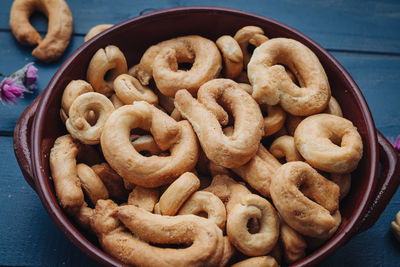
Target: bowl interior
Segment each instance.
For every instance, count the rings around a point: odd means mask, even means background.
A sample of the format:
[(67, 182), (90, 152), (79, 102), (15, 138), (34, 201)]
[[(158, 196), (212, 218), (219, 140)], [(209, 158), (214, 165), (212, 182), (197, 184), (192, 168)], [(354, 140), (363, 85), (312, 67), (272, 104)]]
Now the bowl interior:
[(215, 40), (222, 35), (234, 35), (237, 30), (244, 26), (251, 25), (261, 26), (268, 37), (286, 37), (296, 39), (310, 48), (319, 58), (328, 76), (332, 91), (332, 95), (339, 101), (345, 117), (351, 120), (357, 128), (363, 139), (364, 145), (364, 152), (363, 157), (357, 169), (352, 175), (352, 188), (348, 196), (341, 204), (341, 211), (343, 222), (335, 236), (322, 247), (312, 253), (298, 264), (315, 263), (331, 252), (350, 237), (353, 230), (368, 206), (377, 175), (377, 150), (375, 128), (368, 108), (362, 95), (354, 82), (343, 68), (334, 59), (331, 55), (310, 39), (289, 27), (263, 17), (252, 15), (244, 12), (218, 8), (180, 8), (156, 12), (126, 21), (106, 31), (82, 46), (70, 57), (66, 61), (54, 76), (41, 100), (33, 127), (32, 145), (34, 174), (37, 180), (38, 191), (45, 207), (58, 225), (75, 244), (89, 255), (101, 263), (114, 264), (118, 263), (100, 250), (85, 238), (95, 243), (91, 238), (81, 234), (68, 219), (59, 206), (54, 193), (48, 159), (49, 152), (56, 138), (67, 133), (59, 117), (59, 112), (62, 93), (67, 84), (72, 80), (81, 79), (86, 79), (86, 72), (90, 59), (97, 50), (108, 45), (117, 45), (126, 56), (129, 68), (138, 63), (143, 53), (149, 46), (174, 37), (195, 34)]

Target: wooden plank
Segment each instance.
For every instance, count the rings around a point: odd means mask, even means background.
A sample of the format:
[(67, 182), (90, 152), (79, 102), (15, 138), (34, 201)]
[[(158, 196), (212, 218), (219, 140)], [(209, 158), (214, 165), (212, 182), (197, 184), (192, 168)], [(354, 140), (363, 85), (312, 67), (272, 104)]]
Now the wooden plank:
[(0, 137), (0, 167), (1, 171), (0, 188), (0, 208), (2, 216), (2, 220), (0, 220), (0, 266), (95, 266), (92, 260), (87, 257), (68, 240), (58, 228), (44, 209), (40, 200), (36, 193), (32, 190), (23, 177), (13, 153), (13, 141), (11, 137)]
[[(211, 0), (200, 1), (202, 6), (217, 6), (238, 9), (269, 17), (284, 23), (297, 29), (313, 39), (328, 49), (370, 51), (385, 53), (400, 53), (400, 35), (398, 31), (400, 27), (400, 2), (395, 0), (375, 1), (365, 1), (361, 0), (349, 1), (299, 1), (289, 0), (277, 1), (271, 0), (267, 1), (247, 0), (244, 5), (242, 0), (219, 1)], [(78, 34), (86, 34), (89, 29), (95, 25), (103, 23), (118, 23), (147, 11), (180, 6), (197, 6), (200, 2), (193, 0), (184, 0), (180, 1), (174, 0), (162, 1), (152, 0), (130, 1), (118, 0), (114, 1), (102, 0), (72, 1), (67, 1), (74, 17), (74, 32)], [(8, 29), (9, 12), (12, 0), (1, 0), (0, 5), (0, 30)], [(33, 16), (33, 23), (40, 31), (45, 32), (47, 27), (46, 21), (43, 16)]]

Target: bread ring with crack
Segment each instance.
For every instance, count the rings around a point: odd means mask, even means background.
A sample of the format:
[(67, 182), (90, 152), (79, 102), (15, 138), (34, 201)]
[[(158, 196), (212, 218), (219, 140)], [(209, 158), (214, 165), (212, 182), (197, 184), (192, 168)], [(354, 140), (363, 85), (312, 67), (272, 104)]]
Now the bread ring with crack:
[[(264, 43), (255, 49), (248, 67), (248, 73), (249, 79), (253, 87), (253, 92), (252, 96), (261, 104), (275, 105), (279, 103), (285, 111), (293, 115), (302, 116), (306, 116), (320, 112), (324, 110), (328, 104), (331, 94), (328, 79), (322, 66), (317, 57), (311, 50), (301, 43), (295, 40), (286, 38), (275, 38)], [(285, 71), (285, 67), (279, 64), (287, 66), (295, 75), (300, 84), (300, 87), (294, 83)]]
[(127, 74), (120, 74), (114, 81), (114, 90), (119, 99), (125, 104), (131, 104), (135, 101), (145, 101), (151, 104), (158, 104), (158, 98), (156, 94), (149, 88), (143, 85), (134, 77)]

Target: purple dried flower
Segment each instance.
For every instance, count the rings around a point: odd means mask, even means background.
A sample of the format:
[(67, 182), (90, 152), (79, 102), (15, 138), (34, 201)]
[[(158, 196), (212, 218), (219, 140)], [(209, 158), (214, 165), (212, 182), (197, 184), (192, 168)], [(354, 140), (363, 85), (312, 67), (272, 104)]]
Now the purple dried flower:
[(32, 93), (37, 87), (35, 83), (38, 77), (37, 72), (38, 69), (33, 65), (33, 62), (32, 62), (25, 65), (25, 66), (14, 73), (4, 78), (0, 85), (0, 100), (4, 103), (11, 103), (16, 104), (17, 102), (13, 99), (19, 98), (23, 98), (23, 92)]
[(26, 91), (24, 87), (15, 83), (15, 79), (8, 78), (4, 78), (0, 85), (0, 100), (4, 103), (11, 103), (15, 104), (18, 103), (14, 100), (17, 98), (23, 98), (23, 92), (25, 92)]

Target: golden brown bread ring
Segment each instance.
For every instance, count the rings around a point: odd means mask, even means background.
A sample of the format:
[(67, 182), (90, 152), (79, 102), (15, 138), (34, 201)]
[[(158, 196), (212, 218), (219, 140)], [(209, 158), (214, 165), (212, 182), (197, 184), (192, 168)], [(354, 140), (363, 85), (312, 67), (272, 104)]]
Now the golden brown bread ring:
[(295, 143), (298, 150), (303, 157), (309, 164), (318, 169), (332, 173), (350, 173), (356, 168), (363, 154), (363, 146), (361, 137), (356, 128), (351, 121), (334, 115), (326, 114), (317, 114), (306, 118), (297, 127), (294, 135)]
[(303, 237), (283, 221), (281, 220), (280, 238), (283, 246), (283, 255), (286, 263), (291, 264), (305, 257), (306, 253), (307, 244)]
[(262, 267), (277, 267), (279, 266), (277, 262), (273, 257), (269, 256), (259, 256), (255, 257), (251, 257), (247, 259), (243, 260), (232, 265), (231, 267), (255, 267), (253, 266)]
[[(91, 223), (92, 227), (97, 235), (102, 248), (108, 253), (126, 263), (138, 266), (218, 266), (221, 261), (224, 250), (224, 241), (221, 230), (213, 223), (206, 219), (194, 215), (170, 216), (163, 216), (152, 214), (144, 210), (132, 205), (127, 205), (119, 207), (110, 200), (102, 200), (97, 203), (94, 216), (92, 218)], [(179, 244), (190, 243), (190, 246), (182, 249), (164, 248), (153, 246), (142, 240), (147, 240), (153, 243), (164, 244)], [(134, 236), (125, 230), (120, 221), (131, 230)], [(188, 236), (188, 232), (193, 233)]]
[[(142, 57), (138, 66), (133, 69), (135, 75), (143, 85), (148, 85), (150, 80), (153, 76), (158, 89), (165, 95), (173, 97), (177, 90), (184, 88), (195, 95), (199, 87), (204, 83), (218, 76), (222, 68), (221, 56), (215, 43), (205, 38), (195, 35), (189, 35), (164, 41), (148, 48)], [(192, 69), (186, 71), (178, 71), (178, 62), (184, 62), (193, 63)]]
[(112, 24), (100, 24), (91, 28), (85, 36), (84, 38), (84, 42), (86, 42), (98, 34), (112, 27), (114, 25)]
[(111, 96), (113, 92), (113, 83), (116, 78), (121, 74), (127, 73), (127, 63), (124, 55), (119, 48), (113, 45), (109, 45), (103, 49), (99, 49), (93, 56), (89, 64), (86, 75), (87, 76), (87, 80), (92, 86), (96, 92), (103, 94), (107, 96)]
[[(177, 122), (160, 110), (146, 102), (140, 101), (130, 105), (123, 106), (112, 113), (104, 128), (101, 138), (101, 144), (105, 158), (112, 168), (125, 180), (131, 183), (150, 188), (170, 183), (183, 173), (192, 170), (196, 164), (198, 156), (198, 146), (197, 139), (190, 125), (187, 121), (183, 121)], [(135, 150), (130, 141), (130, 131), (135, 128), (141, 128), (145, 130), (150, 130), (158, 146), (163, 150), (169, 149), (172, 155), (163, 157), (158, 156), (144, 157)]]
[(224, 205), (220, 199), (212, 193), (204, 191), (198, 191), (193, 193), (180, 209), (178, 215), (192, 214), (197, 215), (203, 213), (207, 214), (207, 218), (216, 224), (221, 230), (225, 230), (226, 214), (226, 210)]
[(145, 188), (140, 186), (136, 186), (129, 195), (129, 197), (127, 203), (129, 205), (134, 205), (145, 210), (149, 212), (153, 212), (154, 207), (158, 200), (160, 192), (160, 188)]
[(269, 136), (274, 134), (277, 132), (284, 126), (286, 118), (286, 112), (278, 105), (274, 106), (266, 105), (261, 105), (260, 107), (262, 111), (266, 111), (268, 115), (264, 117), (264, 136)]
[(94, 169), (83, 163), (81, 163), (76, 166), (77, 170), (77, 174), (80, 181), (82, 187), (94, 207), (99, 199), (108, 199), (109, 195), (108, 191), (104, 184), (97, 174), (92, 170)]
[(290, 162), (281, 166), (275, 173), (274, 178), (271, 182), (270, 189), (271, 196), (274, 204), (282, 218), (288, 225), (301, 234), (308, 236), (320, 238), (324, 238), (331, 235), (334, 229), (335, 232), (341, 221), (335, 218), (335, 214), (338, 210), (339, 196), (339, 187), (319, 174), (316, 170), (306, 163), (302, 162)]
[(133, 146), (137, 152), (147, 151), (153, 155), (157, 155), (160, 154), (161, 150), (156, 143), (154, 139), (151, 135), (131, 135), (131, 141)]
[[(14, 0), (10, 13), (10, 20), (9, 24), (13, 34), (21, 44), (31, 46), (38, 45), (32, 52), (33, 56), (45, 62), (50, 62), (56, 60), (62, 55), (69, 43), (72, 32), (73, 24), (73, 19), (69, 8), (67, 4), (64, 0), (55, 0), (51, 1), (41, 0)], [(48, 17), (48, 32), (43, 40), (38, 32), (33, 27), (29, 21), (29, 16), (36, 10), (40, 11)]]
[[(328, 104), (329, 99), (331, 95), (328, 79), (322, 66), (315, 54), (308, 48), (296, 40), (284, 38), (274, 38), (264, 43), (255, 49), (254, 53), (248, 66), (248, 73), (249, 79), (253, 87), (253, 92), (252, 96), (261, 104), (275, 105), (279, 103), (285, 111), (291, 114), (301, 116), (305, 116), (317, 113), (323, 111)], [(291, 79), (285, 71), (285, 67), (279, 64), (287, 66), (295, 75), (299, 81), (301, 87), (297, 86)]]
[(339, 186), (340, 190), (340, 195), (339, 199), (340, 201), (344, 199), (347, 195), (349, 193), (351, 186), (351, 174), (339, 174), (331, 173), (329, 177), (330, 180)]
[[(100, 137), (104, 126), (107, 120), (111, 114), (114, 110), (114, 106), (108, 98), (101, 94), (94, 92), (89, 92), (81, 95), (76, 98), (72, 104), (69, 110), (69, 117), (66, 122), (66, 127), (68, 131), (74, 138), (79, 139), (82, 143), (92, 145), (100, 143)], [(94, 111), (97, 116), (97, 122), (93, 125), (89, 124), (86, 118), (86, 114), (90, 111)]]
[(250, 43), (256, 47), (269, 40), (264, 34), (264, 32), (260, 27), (256, 26), (246, 26), (237, 31), (237, 32), (234, 37), (234, 38), (238, 43), (242, 51), (243, 55), (243, 67), (246, 69), (251, 57), (251, 56), (247, 49), (249, 44)]
[(278, 159), (285, 157), (286, 161), (286, 162), (297, 161), (304, 161), (303, 157), (301, 155), (297, 150), (294, 139), (294, 137), (286, 135), (279, 137), (273, 141), (271, 145), (269, 150), (272, 155)]
[(131, 104), (135, 101), (145, 101), (151, 104), (158, 104), (158, 98), (156, 94), (149, 88), (144, 86), (134, 77), (127, 74), (120, 74), (114, 81), (114, 89), (116, 94), (121, 101), (125, 104)]
[(176, 214), (186, 200), (200, 187), (200, 181), (195, 174), (189, 172), (185, 172), (173, 182), (172, 182), (161, 196), (159, 202), (160, 214), (163, 215), (172, 216)]
[(224, 62), (224, 66), (223, 70), (225, 78), (233, 79), (241, 73), (243, 69), (243, 54), (241, 49), (239, 45), (235, 39), (228, 35), (223, 35), (216, 40), (216, 44), (223, 56)]
[[(215, 79), (202, 85), (198, 93), (198, 101), (191, 96), (186, 90), (179, 90), (175, 97), (175, 105), (183, 117), (189, 120), (195, 131), (205, 153), (209, 159), (215, 163), (224, 167), (231, 168), (239, 167), (247, 162), (254, 156), (256, 152), (263, 133), (263, 120), (261, 112), (256, 102), (236, 83), (228, 79)], [(228, 115), (224, 109), (217, 103), (217, 99), (231, 111), (235, 120), (234, 133), (230, 136), (224, 135), (221, 125), (226, 125), (228, 122)]]

